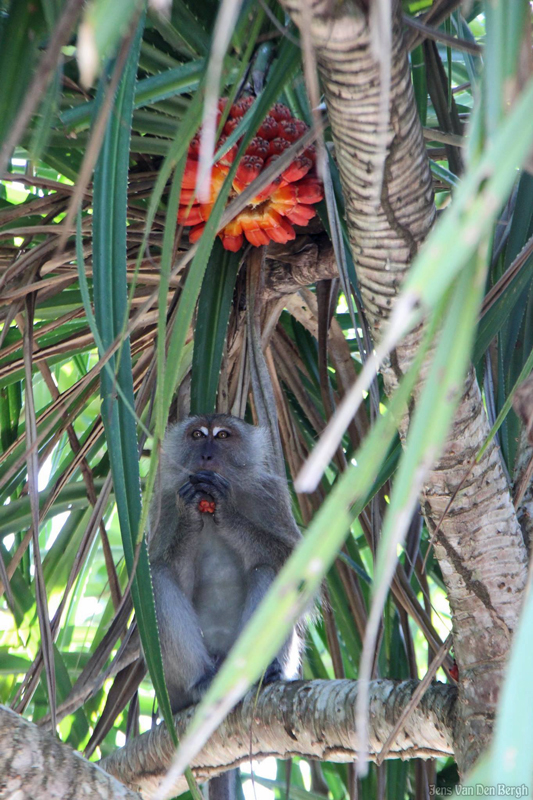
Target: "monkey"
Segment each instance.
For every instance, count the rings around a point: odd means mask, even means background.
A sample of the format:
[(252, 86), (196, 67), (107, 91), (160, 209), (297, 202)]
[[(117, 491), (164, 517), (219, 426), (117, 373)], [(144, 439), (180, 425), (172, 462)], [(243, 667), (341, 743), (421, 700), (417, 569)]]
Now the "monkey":
[[(274, 473), (269, 431), (227, 414), (191, 416), (168, 429), (163, 442), (158, 481), (150, 512), (150, 562), (165, 677), (173, 714), (200, 700), (229, 651), (302, 536), (293, 515), (287, 482)], [(302, 641), (301, 628), (298, 624), (264, 674), (263, 683), (298, 677)], [(227, 773), (210, 781), (210, 796), (213, 800), (215, 782), (226, 777)], [(217, 796), (229, 796), (226, 787)]]

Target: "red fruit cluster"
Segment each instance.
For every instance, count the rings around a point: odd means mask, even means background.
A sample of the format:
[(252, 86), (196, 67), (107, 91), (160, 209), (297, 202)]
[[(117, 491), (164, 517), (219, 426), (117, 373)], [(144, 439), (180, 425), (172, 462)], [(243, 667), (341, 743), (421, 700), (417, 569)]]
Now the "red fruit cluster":
[[(273, 241), (283, 243), (295, 238), (294, 224), (305, 226), (316, 213), (314, 205), (323, 198), (323, 189), (315, 171), (316, 150), (311, 146), (289, 164), (277, 179), (255, 196), (248, 206), (219, 232), (225, 250), (237, 251), (242, 245), (245, 237), (252, 245), (261, 246)], [(229, 199), (239, 194), (268, 166), (309, 129), (304, 122), (293, 117), (285, 105), (277, 102), (270, 111), (241, 159), (237, 169)], [(237, 152), (237, 143), (213, 166), (209, 201), (201, 204), (195, 196), (199, 149), (199, 133), (193, 139), (189, 148), (183, 179), (178, 222), (191, 227), (188, 238), (194, 243), (200, 236)], [(253, 102), (252, 97), (245, 97), (232, 105), (216, 150), (220, 148)], [(222, 98), (219, 102), (219, 120), (228, 100)]]
[(198, 502), (198, 510), (202, 513), (207, 513), (214, 514), (216, 509), (216, 505), (214, 501), (210, 501), (203, 499)]

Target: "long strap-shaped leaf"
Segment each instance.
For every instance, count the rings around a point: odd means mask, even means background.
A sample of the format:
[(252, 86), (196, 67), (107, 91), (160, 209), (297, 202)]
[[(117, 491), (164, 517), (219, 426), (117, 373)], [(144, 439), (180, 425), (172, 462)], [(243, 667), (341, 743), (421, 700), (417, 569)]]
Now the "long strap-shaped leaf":
[(215, 412), (219, 376), (234, 288), (240, 260), (240, 254), (224, 250), (220, 241), (216, 239), (206, 270), (199, 299), (198, 317), (195, 328), (191, 389), (191, 413), (204, 414)]
[[(144, 16), (139, 23), (118, 91), (113, 114), (109, 122), (95, 172), (93, 218), (93, 266), (95, 317), (104, 348), (108, 348), (125, 327), (127, 307), (126, 259), (127, 193), (130, 136), (136, 73), (144, 20)], [(130, 573), (133, 567), (141, 510), (141, 500), (136, 422), (131, 410), (134, 404), (131, 357), (129, 339), (125, 338), (124, 344), (112, 361), (115, 376), (103, 371), (101, 381), (102, 411), (126, 564)], [(146, 659), (163, 715), (168, 722), (172, 719), (164, 678), (146, 545), (143, 541), (132, 592), (135, 610)]]
[(254, 402), (259, 424), (268, 428), (274, 459), (275, 472), (281, 477), (285, 478), (285, 465), (278, 423), (277, 411), (273, 388), (263, 352), (260, 333), (258, 329), (258, 314), (261, 292), (262, 271), (264, 260), (264, 248), (252, 250), (248, 258), (247, 271), (247, 334), (250, 374), (254, 397)]

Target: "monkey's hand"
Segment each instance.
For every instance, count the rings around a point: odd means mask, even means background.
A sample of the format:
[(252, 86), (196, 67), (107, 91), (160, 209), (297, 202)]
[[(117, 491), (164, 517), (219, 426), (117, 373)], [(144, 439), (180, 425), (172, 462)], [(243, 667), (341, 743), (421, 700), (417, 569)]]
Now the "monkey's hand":
[(231, 512), (233, 506), (231, 489), (229, 481), (221, 475), (211, 470), (201, 470), (189, 477), (192, 484), (204, 495), (213, 498), (214, 502), (214, 511), (213, 518), (216, 524), (224, 523), (223, 522), (228, 512)]
[(191, 528), (192, 531), (201, 530), (203, 523), (203, 515), (199, 508), (199, 503), (204, 493), (198, 486), (194, 484), (190, 480), (181, 486), (178, 492), (178, 508), (181, 514)]
[(190, 481), (197, 490), (202, 493), (212, 497), (215, 502), (215, 521), (219, 521), (224, 512), (225, 507), (227, 506), (230, 495), (230, 485), (226, 478), (213, 471), (207, 470), (202, 470), (190, 476)]

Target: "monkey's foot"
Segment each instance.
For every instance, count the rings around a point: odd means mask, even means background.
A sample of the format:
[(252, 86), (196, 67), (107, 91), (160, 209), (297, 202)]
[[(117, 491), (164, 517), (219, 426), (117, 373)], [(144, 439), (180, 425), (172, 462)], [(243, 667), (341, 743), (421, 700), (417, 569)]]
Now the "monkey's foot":
[(224, 659), (223, 655), (216, 654), (211, 657), (212, 665), (207, 669), (205, 673), (194, 685), (191, 690), (190, 694), (193, 699), (193, 702), (198, 702), (208, 689), (212, 681), (219, 669), (221, 664)]
[(267, 668), (262, 679), (261, 684), (263, 685), (267, 685), (273, 682), (278, 681), (282, 679), (282, 671), (281, 664), (276, 657)]
[(193, 703), (198, 702), (203, 696), (209, 687), (217, 671), (217, 668), (211, 668), (195, 683), (191, 690), (190, 694)]

